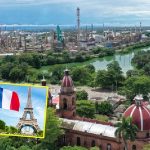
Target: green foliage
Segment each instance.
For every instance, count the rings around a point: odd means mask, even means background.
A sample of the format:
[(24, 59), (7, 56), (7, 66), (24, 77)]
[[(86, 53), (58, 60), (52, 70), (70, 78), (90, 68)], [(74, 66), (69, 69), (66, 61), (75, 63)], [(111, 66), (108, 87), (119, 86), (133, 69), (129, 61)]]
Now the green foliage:
[(77, 102), (77, 114), (82, 117), (90, 118), (94, 118), (95, 110), (94, 103), (90, 101), (86, 100), (88, 101), (82, 100), (78, 101)]
[(99, 70), (97, 73), (95, 81), (95, 84), (100, 87), (105, 88), (113, 88), (111, 87), (115, 85), (116, 87), (116, 88), (121, 85), (122, 85), (123, 80), (124, 82), (124, 77), (123, 77), (121, 69), (117, 61), (115, 61), (113, 62), (109, 64), (108, 63), (107, 70), (108, 71), (104, 70)]
[(93, 74), (94, 72), (95, 74), (95, 67), (91, 64), (86, 65), (85, 67), (89, 73)]
[(88, 100), (88, 93), (84, 90), (80, 91), (77, 91), (76, 94), (77, 100)]
[(136, 137), (136, 132), (137, 134), (138, 129), (136, 125), (132, 124), (132, 118), (128, 117), (128, 118), (123, 117), (122, 120), (123, 121), (118, 123), (117, 122), (116, 127), (118, 127), (115, 133), (116, 136), (118, 137), (122, 137), (123, 141), (124, 141), (125, 147), (126, 150), (128, 149), (127, 146), (127, 142), (126, 142), (127, 140), (134, 141)]
[(150, 144), (146, 144), (145, 146), (144, 144), (143, 150), (150, 150)]
[(33, 150), (30, 148), (28, 147), (30, 146), (24, 145), (19, 148), (17, 149), (20, 150)]
[(70, 147), (72, 146), (65, 146), (60, 149), (61, 150), (88, 150), (86, 148), (78, 146)]
[(40, 141), (42, 142), (41, 143), (37, 145), (36, 144), (36, 149), (39, 150), (41, 150), (41, 146), (42, 148), (43, 149), (54, 150), (56, 148), (56, 144), (55, 144), (59, 136), (63, 134), (63, 132), (61, 128), (61, 123), (58, 117), (56, 116), (55, 111), (53, 108), (48, 108), (47, 111), (46, 129), (46, 134), (44, 139)]
[(73, 68), (72, 73), (72, 78), (75, 83), (79, 85), (89, 85), (92, 80), (92, 76), (91, 75), (88, 71), (87, 68), (83, 67), (75, 67), (77, 68)]
[(139, 71), (135, 70), (129, 70), (126, 72), (127, 78), (135, 76), (138, 76), (139, 75)]
[(97, 114), (95, 115), (95, 119), (103, 122), (108, 122), (109, 118), (109, 117), (105, 115), (101, 115)]
[(150, 57), (150, 50), (148, 51), (144, 52), (146, 51), (141, 51), (136, 54), (132, 60), (132, 61), (138, 69), (142, 69), (146, 75), (150, 75), (150, 61), (149, 63)]
[(97, 112), (98, 113), (104, 115), (109, 115), (113, 113), (113, 107), (112, 106), (109, 102), (105, 101), (103, 103), (102, 101), (99, 105), (98, 103)]
[(97, 147), (94, 147), (90, 148), (90, 150), (101, 150), (101, 149)]
[(1, 130), (5, 130), (5, 122), (1, 120), (0, 121), (0, 128)]
[(126, 80), (125, 83), (124, 87), (122, 88), (121, 89), (122, 94), (126, 95), (128, 97), (126, 98), (133, 99), (136, 95), (140, 94), (143, 94), (143, 96), (147, 96), (150, 91), (150, 77), (146, 76), (139, 76), (134, 77), (131, 77)]
[(61, 81), (64, 74), (64, 70), (65, 68), (61, 66), (57, 65), (58, 66), (53, 67), (51, 78), (51, 83), (54, 84), (59, 84), (60, 83), (60, 79)]
[(100, 56), (98, 57), (108, 56), (112, 56), (115, 52), (115, 50), (113, 49), (106, 48), (100, 47), (98, 47), (94, 49), (91, 51), (95, 54), (98, 54)]
[(9, 129), (9, 133), (14, 134), (12, 133), (17, 133), (18, 132), (17, 128), (16, 128), (12, 126), (10, 126)]

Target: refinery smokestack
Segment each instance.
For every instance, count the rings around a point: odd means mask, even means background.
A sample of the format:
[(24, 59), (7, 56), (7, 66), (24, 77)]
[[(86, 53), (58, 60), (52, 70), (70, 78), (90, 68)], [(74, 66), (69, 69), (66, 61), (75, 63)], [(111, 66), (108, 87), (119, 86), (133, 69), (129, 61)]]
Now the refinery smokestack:
[(142, 22), (140, 22), (140, 34), (142, 31)]
[(78, 6), (77, 11), (77, 33), (78, 31), (77, 36), (77, 40), (78, 50), (80, 50), (80, 8)]

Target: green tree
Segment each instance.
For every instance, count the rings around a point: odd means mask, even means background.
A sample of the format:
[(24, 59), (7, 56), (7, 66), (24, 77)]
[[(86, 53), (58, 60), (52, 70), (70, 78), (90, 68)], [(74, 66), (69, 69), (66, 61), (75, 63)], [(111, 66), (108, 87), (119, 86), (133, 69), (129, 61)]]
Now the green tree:
[(32, 150), (29, 146), (25, 145), (22, 146), (17, 149), (18, 150)]
[(76, 94), (77, 100), (88, 100), (88, 93), (84, 90), (80, 91), (77, 91)]
[(97, 110), (99, 114), (105, 115), (109, 115), (113, 113), (113, 108), (111, 104), (109, 102), (105, 101), (103, 103), (102, 101), (99, 105), (98, 103), (98, 107)]
[(125, 84), (123, 88), (121, 90), (125, 96), (126, 95), (129, 99), (133, 99), (136, 95), (140, 93), (141, 94), (143, 94), (143, 96), (147, 96), (150, 91), (150, 77), (146, 76), (141, 76), (137, 77), (132, 77), (128, 78), (125, 82)]
[(1, 130), (5, 130), (5, 125), (6, 125), (4, 121), (0, 120), (0, 128)]
[(18, 132), (17, 128), (16, 128), (12, 126), (10, 126), (9, 129), (9, 133), (14, 134), (12, 133), (17, 133)]
[(95, 82), (96, 86), (98, 86), (104, 88), (112, 88), (112, 86), (115, 86), (117, 90), (118, 85), (119, 86), (122, 85), (123, 80), (124, 82), (124, 77), (123, 77), (121, 69), (118, 63), (118, 62), (115, 61), (113, 62), (109, 64), (108, 63), (107, 70), (100, 70), (97, 72), (95, 81), (96, 83)]
[(82, 117), (90, 118), (94, 118), (95, 112), (95, 107), (93, 102), (86, 100), (88, 101), (82, 100), (78, 101), (77, 102), (77, 114)]
[(134, 141), (136, 136), (136, 134), (138, 130), (137, 126), (133, 124), (132, 123), (132, 118), (128, 117), (128, 118), (123, 117), (122, 120), (122, 122), (117, 123), (116, 127), (118, 127), (115, 133), (116, 136), (120, 138), (120, 136), (123, 140), (125, 146), (125, 150), (128, 150), (127, 140)]
[(95, 67), (91, 64), (87, 65), (85, 67), (90, 74), (95, 73)]
[(72, 77), (73, 81), (79, 85), (89, 85), (92, 80), (92, 75), (88, 72), (87, 68), (83, 67), (75, 67), (77, 68), (73, 68), (72, 73)]
[(13, 64), (9, 62), (9, 63), (2, 64), (0, 68), (0, 71), (2, 79), (7, 79), (8, 81), (9, 77), (9, 74), (11, 70), (14, 66)]
[(88, 150), (86, 148), (78, 146), (70, 147), (72, 146), (65, 146), (60, 149), (61, 150)]
[(61, 128), (61, 122), (57, 116), (56, 117), (55, 110), (52, 108), (48, 108), (47, 111), (46, 129), (46, 134), (44, 139), (40, 141), (42, 142), (41, 143), (35, 146), (33, 149), (39, 150), (43, 149), (43, 150), (45, 149), (52, 150), (56, 149), (56, 144), (58, 137), (62, 135), (63, 133), (62, 129)]
[(12, 82), (21, 81), (25, 80), (25, 74), (26, 74), (23, 70), (23, 69), (18, 66), (13, 68), (12, 68), (9, 74), (9, 80), (14, 81)]

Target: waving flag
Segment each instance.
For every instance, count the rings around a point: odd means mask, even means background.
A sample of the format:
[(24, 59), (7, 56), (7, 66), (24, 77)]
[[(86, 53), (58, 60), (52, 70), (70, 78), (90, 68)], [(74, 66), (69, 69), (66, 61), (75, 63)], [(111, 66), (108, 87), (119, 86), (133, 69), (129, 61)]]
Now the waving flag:
[(15, 111), (19, 111), (20, 105), (20, 103), (18, 95), (16, 92), (12, 91), (2, 88), (0, 88), (0, 108), (5, 109), (14, 110)]

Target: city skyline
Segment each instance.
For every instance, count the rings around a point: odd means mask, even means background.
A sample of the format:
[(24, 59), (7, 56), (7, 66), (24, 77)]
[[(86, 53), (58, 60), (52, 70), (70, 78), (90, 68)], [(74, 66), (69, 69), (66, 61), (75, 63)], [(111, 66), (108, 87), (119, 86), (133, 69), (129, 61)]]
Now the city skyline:
[(0, 0), (0, 24), (30, 24), (45, 25), (43, 24), (75, 25), (76, 23), (76, 8), (80, 6), (81, 12), (81, 24), (101, 24), (105, 23), (107, 25), (118, 26), (122, 26), (139, 25), (139, 22), (142, 22), (143, 25), (146, 26), (150, 24), (150, 12), (149, 8), (150, 4), (150, 1), (146, 0), (141, 1), (139, 0), (126, 0), (126, 2), (118, 0), (111, 1), (107, 0), (93, 0), (92, 2), (88, 0), (72, 0), (74, 1), (66, 0), (45, 0), (41, 1), (37, 0), (38, 1), (32, 0), (14, 0), (16, 1), (8, 0)]

